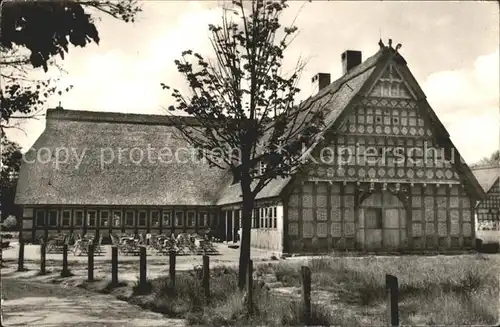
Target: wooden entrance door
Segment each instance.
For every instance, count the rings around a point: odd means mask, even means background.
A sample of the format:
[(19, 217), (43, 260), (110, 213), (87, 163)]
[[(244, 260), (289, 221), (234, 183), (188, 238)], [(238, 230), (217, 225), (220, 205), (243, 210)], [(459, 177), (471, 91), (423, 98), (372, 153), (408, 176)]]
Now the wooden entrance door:
[(400, 219), (399, 214), (400, 210), (391, 208), (392, 209), (384, 209), (383, 230), (383, 244), (384, 248), (389, 250), (393, 250), (398, 248), (400, 243), (400, 236), (399, 221)]
[(372, 251), (386, 250), (390, 251), (394, 251), (403, 247), (407, 244), (406, 223), (406, 213), (402, 202), (392, 193), (386, 191), (379, 193), (375, 193), (369, 196), (360, 206), (359, 222), (360, 230), (358, 240), (362, 242), (362, 247), (367, 250)]
[(365, 230), (364, 237), (365, 235), (364, 244), (365, 248), (369, 250), (378, 250), (382, 249), (383, 231), (382, 226), (383, 208), (366, 208), (364, 217), (365, 219)]

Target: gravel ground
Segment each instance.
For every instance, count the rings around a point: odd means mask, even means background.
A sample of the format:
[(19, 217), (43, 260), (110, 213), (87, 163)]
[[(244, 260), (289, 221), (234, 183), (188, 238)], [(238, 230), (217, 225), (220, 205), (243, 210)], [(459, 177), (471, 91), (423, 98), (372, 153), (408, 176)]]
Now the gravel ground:
[(3, 278), (2, 283), (2, 326), (9, 326), (173, 326), (185, 326), (184, 320), (165, 318), (163, 315), (144, 310), (138, 307), (116, 299), (112, 296), (93, 293), (80, 288), (66, 287), (54, 284), (43, 284), (24, 279)]

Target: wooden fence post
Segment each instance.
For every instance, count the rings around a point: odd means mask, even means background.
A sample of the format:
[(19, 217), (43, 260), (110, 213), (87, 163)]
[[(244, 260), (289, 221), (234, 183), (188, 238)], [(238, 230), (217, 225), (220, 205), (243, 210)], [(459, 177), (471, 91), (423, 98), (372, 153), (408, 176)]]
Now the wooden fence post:
[(248, 264), (247, 279), (247, 308), (248, 314), (250, 317), (253, 313), (253, 261), (249, 260)]
[(147, 282), (147, 274), (146, 276), (147, 266), (146, 255), (147, 255), (145, 246), (141, 246), (140, 249), (140, 282), (139, 280), (140, 287), (145, 287)]
[(40, 249), (41, 258), (40, 259), (40, 274), (44, 275), (45, 273), (46, 275), (46, 244), (45, 240), (41, 240)]
[(62, 277), (66, 277), (69, 276), (68, 261), (68, 244), (65, 243), (63, 246), (63, 259), (62, 263), (63, 267), (62, 268), (61, 275)]
[(18, 267), (17, 271), (19, 272), (24, 271), (24, 241), (20, 232), (19, 242), (19, 246), (18, 261)]
[(387, 309), (388, 321), (391, 326), (399, 326), (398, 298), (398, 281), (397, 277), (387, 274), (386, 275), (386, 279), (387, 299), (388, 303), (387, 304)]
[(91, 241), (88, 245), (88, 281), (93, 281), (94, 279), (94, 245)]
[(172, 290), (176, 289), (175, 288), (175, 283), (176, 263), (176, 254), (173, 250), (169, 252), (169, 274), (171, 285)]
[(204, 292), (207, 304), (209, 302), (210, 292), (209, 279), (210, 281), (210, 271), (209, 264), (210, 258), (207, 254), (203, 255), (203, 280), (202, 285), (203, 283)]
[(112, 285), (117, 285), (118, 283), (118, 250), (117, 246), (113, 246), (112, 249)]
[(304, 318), (304, 322), (306, 325), (310, 325), (312, 316), (311, 307), (311, 272), (310, 268), (306, 266), (301, 266), (302, 286), (302, 296), (303, 302)]

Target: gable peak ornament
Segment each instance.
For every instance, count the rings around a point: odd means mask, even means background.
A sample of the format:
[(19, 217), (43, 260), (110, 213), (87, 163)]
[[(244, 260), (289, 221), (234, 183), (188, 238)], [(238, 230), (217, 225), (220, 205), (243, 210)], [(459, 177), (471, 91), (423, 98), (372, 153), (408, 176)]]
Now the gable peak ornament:
[(378, 46), (379, 44), (380, 49), (384, 49), (385, 48), (390, 49), (396, 52), (402, 47), (402, 44), (400, 43), (398, 43), (394, 49), (392, 46), (393, 41), (392, 39), (388, 39), (388, 43), (387, 47), (383, 42), (382, 39), (379, 39)]

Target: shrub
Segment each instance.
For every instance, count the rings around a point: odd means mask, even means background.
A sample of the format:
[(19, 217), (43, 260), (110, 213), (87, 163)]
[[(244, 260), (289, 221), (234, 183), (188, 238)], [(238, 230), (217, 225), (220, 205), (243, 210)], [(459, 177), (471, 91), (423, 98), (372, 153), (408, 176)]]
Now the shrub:
[(278, 264), (275, 269), (275, 275), (277, 280), (281, 282), (285, 286), (300, 286), (301, 284), (301, 279), (300, 272), (299, 268), (294, 266), (290, 264)]
[(3, 225), (4, 228), (10, 230), (15, 229), (17, 226), (17, 220), (13, 215), (9, 216), (4, 220)]
[(134, 285), (132, 289), (133, 291), (133, 295), (144, 295), (149, 294), (151, 293), (153, 289), (153, 285), (151, 280), (147, 279), (144, 285), (141, 285), (139, 278), (138, 278)]

